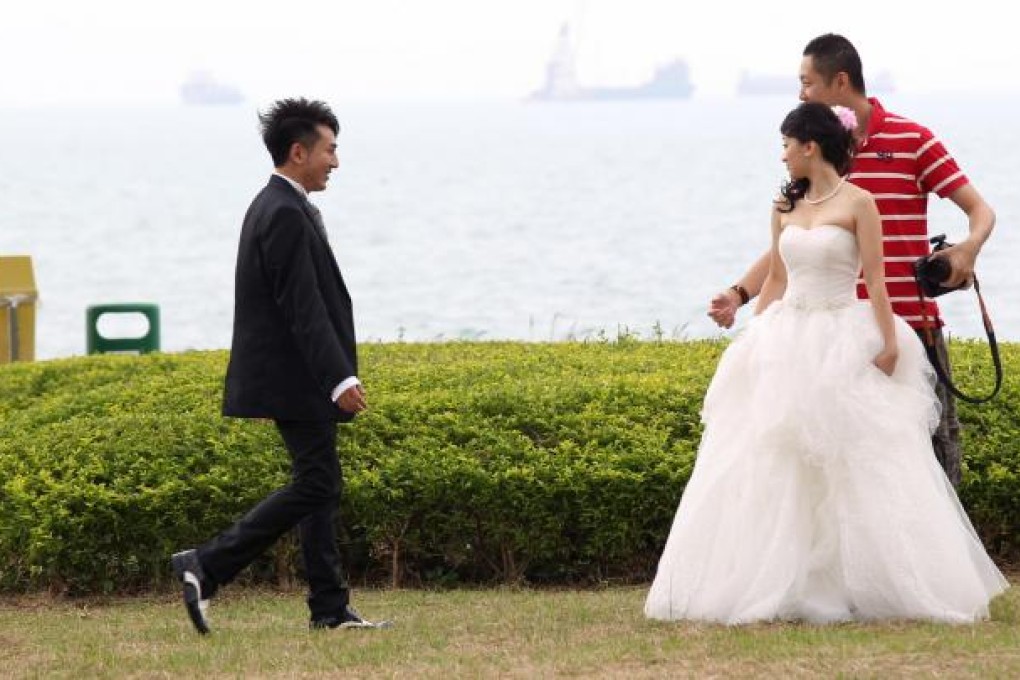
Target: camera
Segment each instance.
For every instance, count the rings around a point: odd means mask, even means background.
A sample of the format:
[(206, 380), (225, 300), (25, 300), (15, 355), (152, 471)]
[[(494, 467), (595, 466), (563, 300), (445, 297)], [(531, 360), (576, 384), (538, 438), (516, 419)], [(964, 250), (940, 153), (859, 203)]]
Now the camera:
[[(955, 287), (946, 287), (942, 285), (951, 275), (952, 269), (948, 260), (930, 255), (916, 259), (913, 265), (915, 278), (924, 295), (928, 297), (935, 297), (967, 287), (965, 283)], [(953, 244), (947, 243), (945, 233), (930, 238), (930, 242), (933, 246), (933, 254), (952, 246)]]

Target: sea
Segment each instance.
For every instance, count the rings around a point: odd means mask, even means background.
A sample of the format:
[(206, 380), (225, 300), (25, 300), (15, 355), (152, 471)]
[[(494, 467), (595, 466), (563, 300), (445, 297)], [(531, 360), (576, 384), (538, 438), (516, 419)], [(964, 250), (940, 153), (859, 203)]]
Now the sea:
[[(330, 239), (354, 301), (359, 338), (363, 342), (481, 340), (566, 341), (631, 336), (682, 340), (733, 335), (748, 321), (746, 309), (733, 330), (719, 330), (705, 314), (710, 297), (734, 281), (768, 247), (770, 202), (784, 178), (778, 125), (796, 100), (768, 96), (678, 101), (362, 103), (338, 104), (340, 165), (327, 190), (312, 196), (324, 215)], [(162, 351), (225, 348), (230, 344), (236, 247), (243, 213), (273, 169), (258, 134), (256, 106), (9, 110), (0, 111), (0, 255), (30, 255), (38, 289), (36, 357), (46, 359), (85, 354), (86, 308), (97, 303), (142, 302), (160, 306)], [(1020, 309), (1014, 292), (1020, 281), (1020, 126), (1016, 122), (1017, 98), (1003, 95), (889, 95), (884, 98), (886, 108), (916, 119), (936, 131), (998, 215), (998, 226), (978, 261), (978, 275), (999, 340), (1020, 341)], [(985, 336), (973, 291), (944, 297), (943, 312), (951, 335), (965, 339)], [(931, 231), (958, 240), (968, 233), (964, 216), (951, 202), (931, 198)], [(137, 315), (106, 315), (99, 330), (110, 337), (144, 333), (146, 321)]]

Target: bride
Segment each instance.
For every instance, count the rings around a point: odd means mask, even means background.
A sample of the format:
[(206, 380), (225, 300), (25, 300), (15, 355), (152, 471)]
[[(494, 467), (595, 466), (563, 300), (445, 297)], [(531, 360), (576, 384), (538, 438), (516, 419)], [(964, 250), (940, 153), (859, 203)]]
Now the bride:
[[(891, 311), (883, 277), (880, 217), (871, 194), (845, 181), (853, 148), (853, 111), (804, 102), (782, 121), (783, 159), (792, 180), (784, 186), (772, 212), (771, 269), (752, 321), (723, 355), (703, 403), (704, 433), (693, 473), (683, 495), (644, 608), (647, 617), (739, 623), (777, 619), (822, 622), (900, 618), (968, 622), (987, 617), (989, 600), (1009, 586), (984, 550), (931, 448), (930, 431), (939, 421), (932, 371), (916, 334)], [(861, 270), (871, 301), (857, 301), (854, 283)]]

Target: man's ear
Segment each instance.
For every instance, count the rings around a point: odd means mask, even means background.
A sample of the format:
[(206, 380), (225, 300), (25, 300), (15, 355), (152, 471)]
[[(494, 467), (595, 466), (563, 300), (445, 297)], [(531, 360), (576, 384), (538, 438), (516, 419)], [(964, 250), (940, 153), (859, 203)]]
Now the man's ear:
[(308, 150), (299, 142), (295, 141), (290, 147), (288, 157), (290, 161), (299, 164), (303, 164), (307, 158), (308, 154)]
[(850, 89), (850, 83), (849, 74), (844, 71), (840, 71), (836, 73), (834, 78), (836, 87), (841, 90), (845, 90)]

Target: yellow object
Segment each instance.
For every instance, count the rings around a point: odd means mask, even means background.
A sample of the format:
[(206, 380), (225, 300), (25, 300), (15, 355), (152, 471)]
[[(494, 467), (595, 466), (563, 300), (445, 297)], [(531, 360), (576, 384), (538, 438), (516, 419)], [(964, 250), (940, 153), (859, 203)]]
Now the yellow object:
[(38, 297), (31, 258), (27, 256), (0, 257), (0, 364), (18, 361), (33, 361), (35, 357), (35, 334), (36, 304)]

